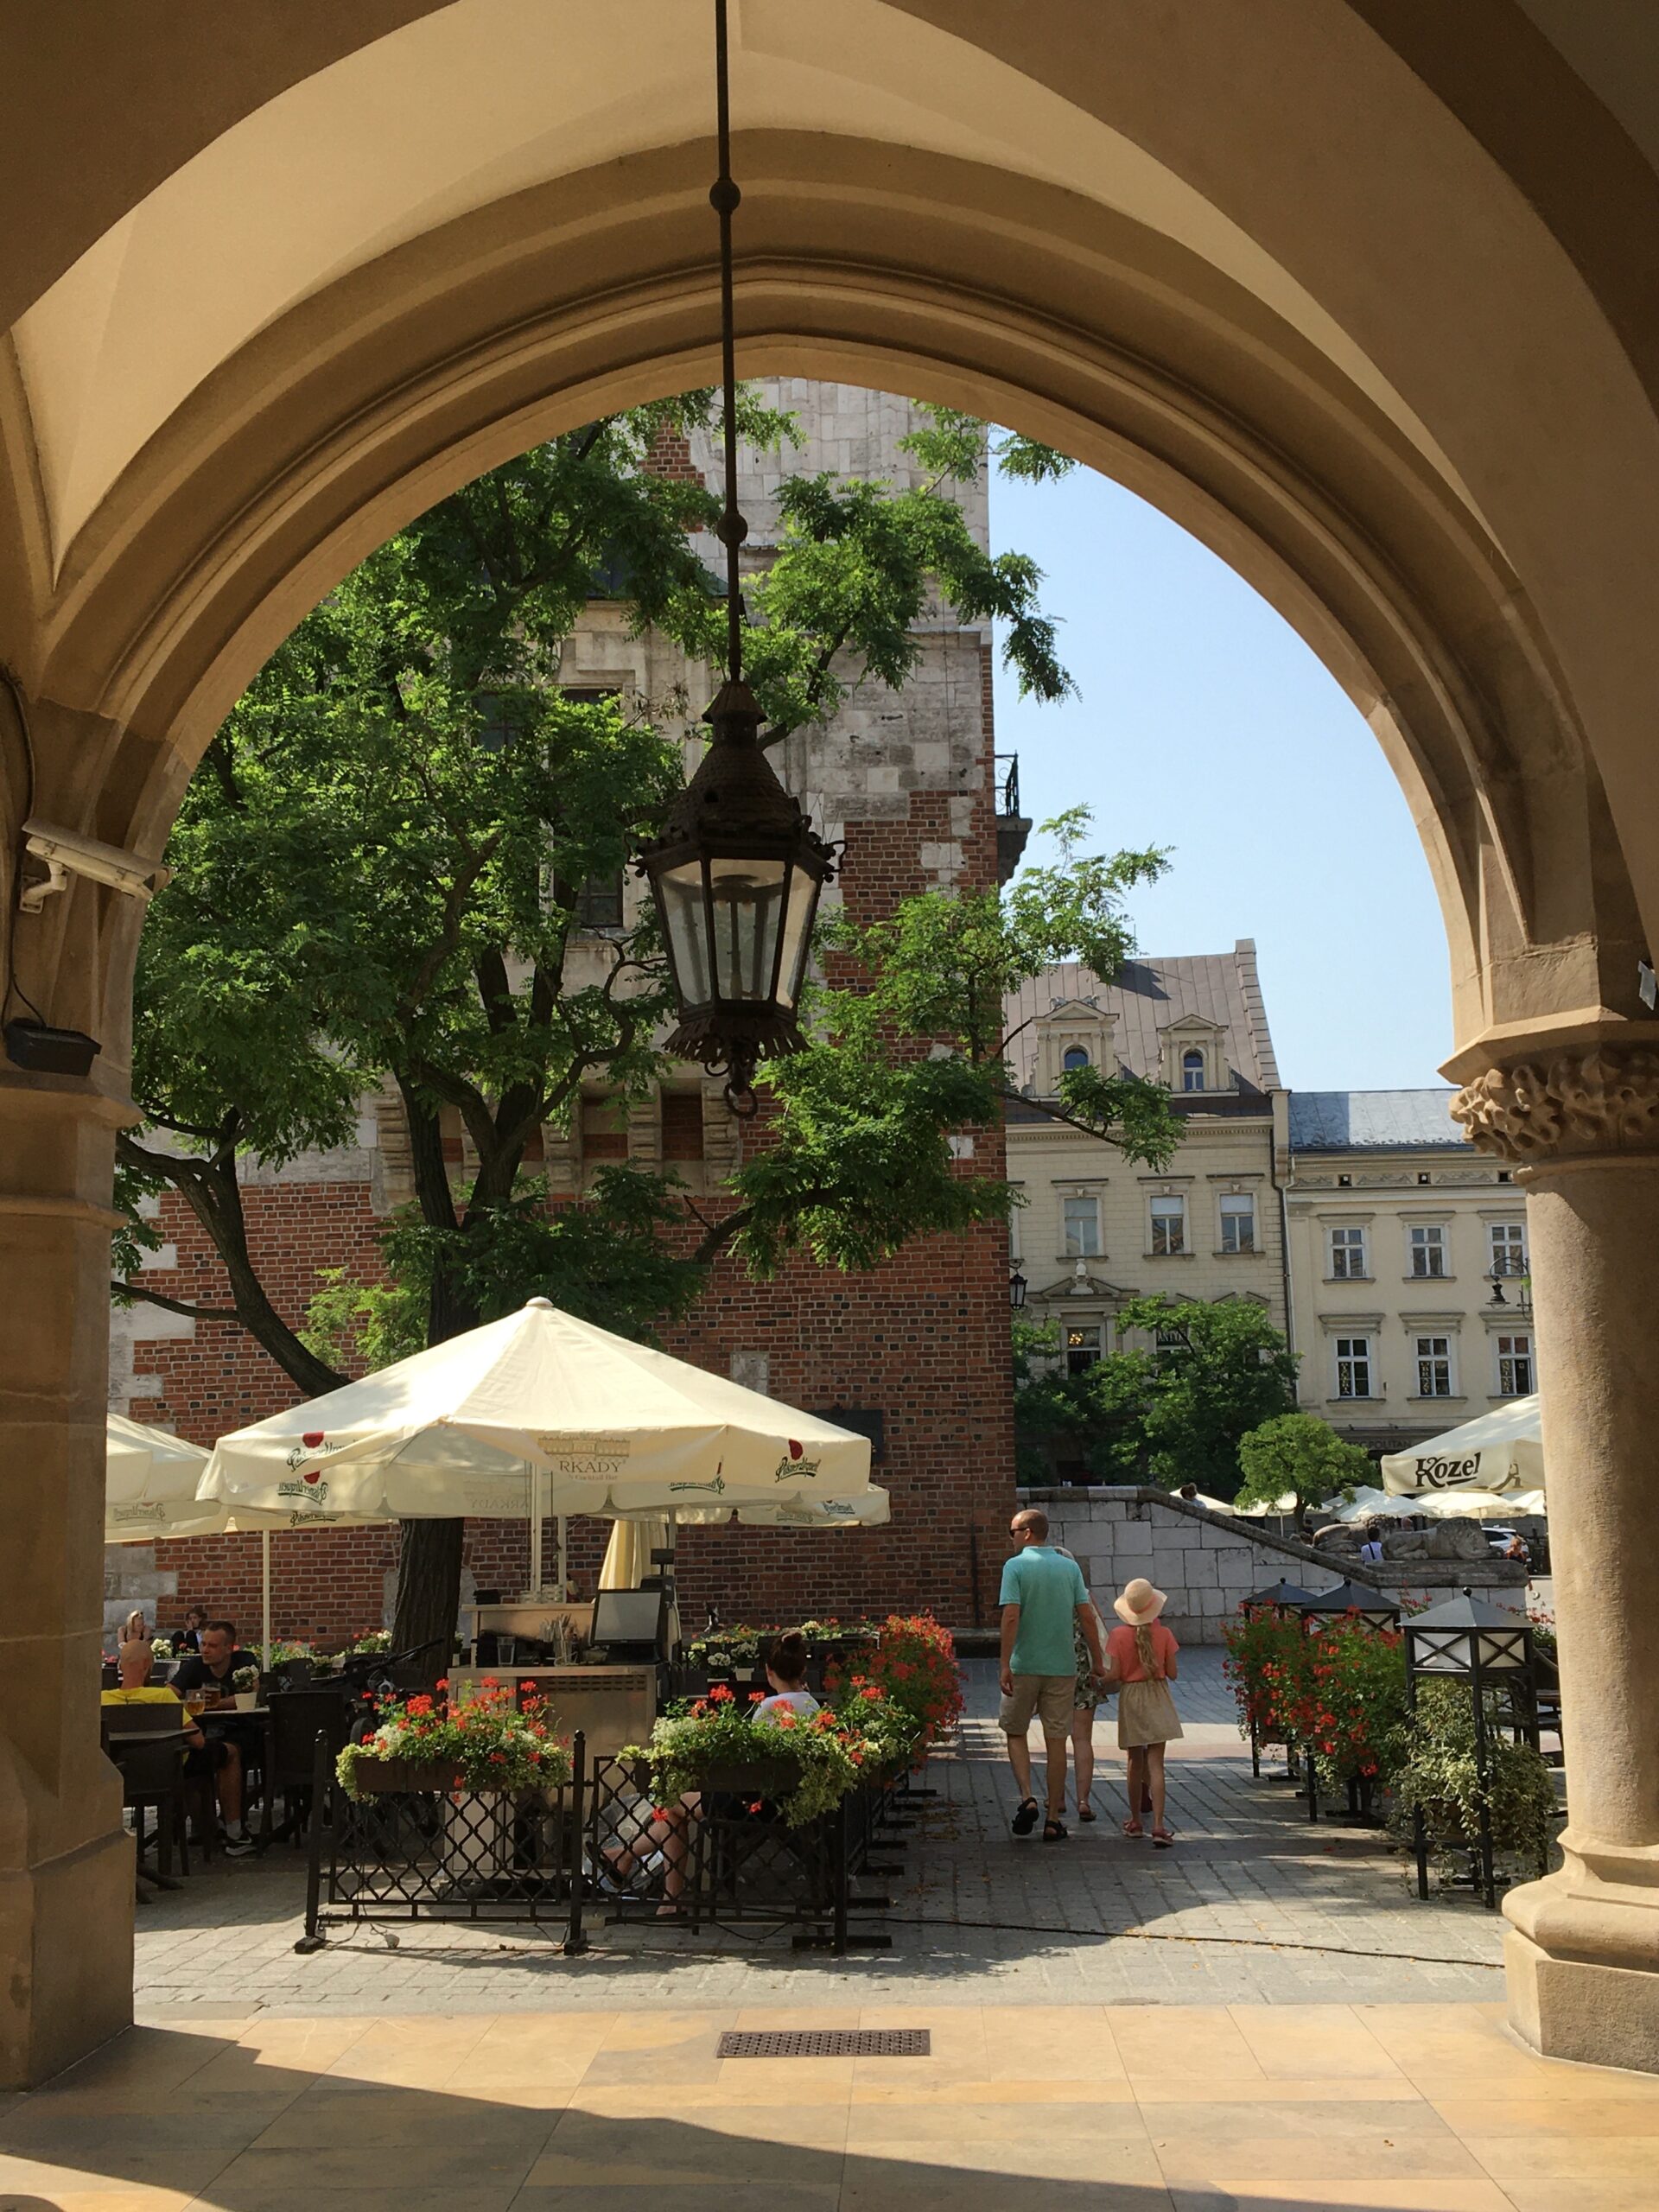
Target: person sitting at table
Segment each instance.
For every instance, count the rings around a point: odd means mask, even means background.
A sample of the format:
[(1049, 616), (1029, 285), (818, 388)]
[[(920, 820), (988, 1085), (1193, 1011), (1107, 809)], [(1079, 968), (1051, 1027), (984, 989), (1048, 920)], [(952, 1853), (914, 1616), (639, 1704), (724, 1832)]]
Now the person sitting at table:
[(125, 1618), (118, 1642), (118, 1648), (128, 1642), (142, 1642), (149, 1645), (151, 1639), (151, 1632), (142, 1608), (134, 1608)]
[(199, 1605), (193, 1605), (187, 1609), (183, 1626), (173, 1632), (171, 1639), (173, 1651), (175, 1656), (199, 1653), (200, 1649), (200, 1632), (207, 1621), (206, 1609)]
[(238, 1747), (220, 1738), (210, 1738), (187, 1710), (178, 1692), (171, 1685), (149, 1682), (153, 1655), (148, 1640), (130, 1639), (121, 1643), (117, 1660), (120, 1687), (100, 1693), (104, 1707), (167, 1706), (175, 1707), (187, 1745), (185, 1772), (190, 1777), (212, 1775), (226, 1830), (224, 1847), (229, 1855), (241, 1855), (255, 1847), (240, 1826), (242, 1783)]
[(222, 1619), (207, 1622), (200, 1629), (197, 1654), (181, 1658), (174, 1677), (175, 1687), (183, 1694), (203, 1691), (211, 1698), (234, 1696), (233, 1676), (243, 1669), (259, 1670), (258, 1656), (238, 1646), (235, 1623)]
[[(207, 1711), (212, 1713), (221, 1702), (234, 1702), (234, 1675), (244, 1669), (259, 1670), (257, 1656), (238, 1646), (235, 1623), (226, 1620), (207, 1621), (200, 1630), (200, 1653), (181, 1659), (175, 1671), (174, 1687), (182, 1697), (202, 1693), (209, 1700)], [(219, 1802), (227, 1835), (227, 1852), (252, 1847), (243, 1823), (243, 1782), (240, 1751), (233, 1739), (227, 1742), (219, 1729), (208, 1727), (209, 1741), (225, 1742), (232, 1758), (218, 1770)]]
[[(601, 1853), (611, 1876), (626, 1886), (638, 1872), (652, 1871), (660, 1862), (664, 1878), (664, 1903), (658, 1907), (660, 1917), (677, 1915), (683, 1890), (690, 1826), (704, 1809), (716, 1817), (740, 1818), (760, 1809), (743, 1798), (727, 1791), (690, 1792), (684, 1793), (676, 1805), (656, 1809), (643, 1834), (628, 1847), (616, 1840)], [(750, 1717), (753, 1722), (777, 1725), (779, 1714), (807, 1716), (819, 1710), (819, 1702), (805, 1686), (809, 1666), (808, 1647), (803, 1632), (792, 1630), (778, 1637), (764, 1661), (769, 1693), (755, 1701)], [(714, 1694), (723, 1699), (731, 1694), (721, 1690)]]

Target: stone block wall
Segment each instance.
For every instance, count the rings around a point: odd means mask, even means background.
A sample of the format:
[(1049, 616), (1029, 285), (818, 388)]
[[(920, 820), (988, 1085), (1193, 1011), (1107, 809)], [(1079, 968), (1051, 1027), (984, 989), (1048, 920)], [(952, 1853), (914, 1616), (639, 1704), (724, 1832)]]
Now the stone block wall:
[(1020, 1503), (1041, 1506), (1049, 1515), (1052, 1539), (1076, 1554), (1096, 1603), (1110, 1622), (1109, 1603), (1129, 1580), (1142, 1575), (1167, 1595), (1164, 1617), (1182, 1643), (1218, 1644), (1224, 1624), (1251, 1592), (1284, 1580), (1316, 1595), (1348, 1578), (1373, 1584), (1402, 1603), (1433, 1603), (1452, 1595), (1456, 1586), (1478, 1585), (1484, 1599), (1524, 1609), (1526, 1572), (1501, 1560), (1402, 1562), (1395, 1573), (1357, 1574), (1350, 1560), (1333, 1561), (1313, 1547), (1197, 1506), (1155, 1489), (1134, 1485), (1021, 1490)]

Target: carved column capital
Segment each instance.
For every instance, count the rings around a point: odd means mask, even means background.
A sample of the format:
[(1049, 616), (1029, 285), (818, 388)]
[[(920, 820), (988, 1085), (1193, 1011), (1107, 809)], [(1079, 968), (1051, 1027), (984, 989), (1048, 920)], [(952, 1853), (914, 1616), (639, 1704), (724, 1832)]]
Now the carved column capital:
[(1659, 1153), (1659, 1052), (1646, 1046), (1619, 1047), (1603, 1045), (1526, 1060), (1507, 1069), (1491, 1069), (1459, 1091), (1449, 1109), (1476, 1147), (1522, 1166), (1543, 1168), (1565, 1159), (1630, 1152)]

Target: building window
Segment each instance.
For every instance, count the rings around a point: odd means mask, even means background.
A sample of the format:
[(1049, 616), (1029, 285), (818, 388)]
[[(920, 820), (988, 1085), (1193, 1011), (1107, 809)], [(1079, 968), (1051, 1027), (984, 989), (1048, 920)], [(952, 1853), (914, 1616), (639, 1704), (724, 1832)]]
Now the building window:
[(1498, 1395), (1504, 1396), (1530, 1395), (1535, 1388), (1533, 1353), (1529, 1334), (1499, 1334), (1497, 1340)]
[(1522, 1277), (1528, 1274), (1524, 1225), (1519, 1222), (1490, 1224), (1490, 1236), (1492, 1274), (1497, 1276)]
[(1369, 1336), (1339, 1337), (1335, 1339), (1338, 1397), (1342, 1398), (1369, 1398), (1372, 1395), (1371, 1381), (1371, 1348)]
[(1154, 1196), (1150, 1201), (1151, 1253), (1155, 1255), (1173, 1255), (1185, 1251), (1185, 1201), (1183, 1196)]
[(1189, 1092), (1204, 1090), (1206, 1087), (1205, 1052), (1198, 1048), (1190, 1048), (1183, 1052), (1181, 1064), (1182, 1090)]
[(1411, 1226), (1408, 1234), (1409, 1272), (1413, 1278), (1444, 1278), (1446, 1274), (1444, 1227), (1439, 1224)]
[(601, 1095), (582, 1096), (581, 1121), (582, 1158), (587, 1162), (625, 1160), (629, 1157), (626, 1106), (620, 1097)]
[(1084, 1046), (1073, 1045), (1065, 1049), (1062, 1059), (1062, 1070), (1067, 1072), (1078, 1071), (1090, 1065), (1089, 1052)]
[(1098, 1202), (1093, 1196), (1068, 1196), (1062, 1199), (1062, 1217), (1065, 1253), (1068, 1256), (1090, 1256), (1100, 1252)]
[(664, 1161), (701, 1161), (704, 1157), (702, 1102), (700, 1091), (664, 1091), (661, 1097), (662, 1156)]
[(599, 931), (620, 931), (624, 926), (624, 873), (620, 867), (615, 872), (589, 876), (583, 880), (574, 903), (575, 922), (580, 928)]
[(1450, 1338), (1440, 1335), (1419, 1335), (1414, 1339), (1418, 1397), (1422, 1398), (1450, 1397), (1452, 1394), (1452, 1382)]
[(1065, 1327), (1065, 1351), (1066, 1372), (1072, 1376), (1081, 1375), (1101, 1360), (1103, 1347), (1103, 1328), (1101, 1324), (1070, 1323)]
[(1330, 1230), (1330, 1275), (1333, 1280), (1349, 1281), (1367, 1279), (1369, 1273), (1366, 1247), (1366, 1233), (1363, 1225), (1341, 1225)]
[(1256, 1249), (1255, 1200), (1252, 1194), (1224, 1194), (1220, 1199), (1221, 1250), (1224, 1253), (1251, 1253)]

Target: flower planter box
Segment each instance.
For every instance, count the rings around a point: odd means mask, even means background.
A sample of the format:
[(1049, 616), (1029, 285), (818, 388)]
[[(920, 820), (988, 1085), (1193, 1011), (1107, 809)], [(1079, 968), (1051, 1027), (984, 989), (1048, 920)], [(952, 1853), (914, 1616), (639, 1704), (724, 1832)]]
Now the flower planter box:
[(354, 1762), (353, 1782), (359, 1796), (435, 1792), (448, 1793), (461, 1785), (460, 1770), (444, 1762), (363, 1756)]
[(798, 1762), (786, 1757), (773, 1757), (741, 1762), (710, 1763), (697, 1777), (700, 1789), (775, 1801), (787, 1796), (800, 1784), (800, 1769)]

